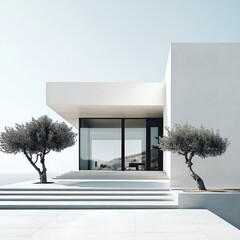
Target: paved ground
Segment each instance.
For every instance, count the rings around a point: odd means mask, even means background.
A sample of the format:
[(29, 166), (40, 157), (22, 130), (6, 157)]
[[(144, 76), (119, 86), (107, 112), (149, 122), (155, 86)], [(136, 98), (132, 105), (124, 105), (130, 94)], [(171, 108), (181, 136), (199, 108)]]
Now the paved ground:
[(157, 239), (162, 240), (240, 240), (240, 231), (212, 213), (207, 210), (160, 210), (0, 210), (0, 239), (7, 240), (67, 240), (124, 240), (153, 240)]
[[(51, 209), (39, 210), (0, 210), (0, 240), (67, 240), (77, 239), (84, 240), (169, 240), (240, 240), (240, 231), (222, 219), (207, 210), (178, 209), (140, 210), (135, 209), (121, 210), (99, 210), (49, 210)], [(86, 190), (98, 188), (104, 191), (114, 188), (116, 194), (120, 187), (129, 190), (138, 190), (144, 188), (169, 188), (169, 181), (166, 179), (156, 180), (144, 179), (143, 181), (137, 180), (102, 180), (63, 179), (51, 184), (32, 184), (32, 181), (2, 186), (2, 192), (9, 190), (11, 194), (20, 189), (26, 194), (30, 193), (34, 190), (48, 193), (54, 188), (55, 192), (69, 189), (67, 191)]]

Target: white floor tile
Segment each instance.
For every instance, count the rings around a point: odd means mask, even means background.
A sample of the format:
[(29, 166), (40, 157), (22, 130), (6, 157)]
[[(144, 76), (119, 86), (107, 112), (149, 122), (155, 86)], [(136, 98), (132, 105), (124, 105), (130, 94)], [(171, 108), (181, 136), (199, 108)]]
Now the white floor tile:
[(13, 228), (0, 228), (0, 239), (7, 240), (7, 239), (16, 238), (25, 238), (30, 237), (35, 233), (39, 230), (38, 229), (37, 227), (35, 228), (31, 227), (33, 228), (27, 227), (29, 228), (24, 227), (20, 228), (15, 228), (13, 224), (12, 227)]
[(240, 231), (217, 216), (206, 210), (169, 210), (165, 209), (159, 210), (111, 210), (106, 210), (4, 210), (0, 211), (0, 239), (7, 240), (69, 240), (139, 240), (152, 240), (156, 239), (163, 240), (224, 240), (228, 239), (235, 240), (240, 240)]
[(203, 234), (194, 232), (195, 233), (190, 232), (178, 233), (170, 233), (172, 232), (167, 233), (161, 232), (163, 233), (137, 233), (136, 236), (136, 240), (207, 240), (209, 239), (205, 236)]

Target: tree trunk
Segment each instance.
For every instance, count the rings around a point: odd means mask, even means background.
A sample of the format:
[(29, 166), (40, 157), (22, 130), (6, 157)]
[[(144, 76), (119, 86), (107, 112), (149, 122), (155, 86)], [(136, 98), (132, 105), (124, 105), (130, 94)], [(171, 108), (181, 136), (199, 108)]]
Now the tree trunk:
[(192, 177), (197, 183), (199, 190), (206, 190), (204, 183), (204, 182), (201, 177), (198, 176), (195, 172), (190, 170), (190, 174)]
[(199, 190), (206, 190), (204, 183), (205, 182), (201, 179), (202, 178), (198, 176), (192, 169), (192, 165), (191, 161), (188, 161), (187, 164), (188, 167), (190, 172), (191, 177), (196, 181), (198, 186)]
[(47, 169), (46, 169), (44, 156), (41, 157), (42, 171), (40, 173), (40, 183), (47, 183)]
[(43, 170), (39, 173), (40, 183), (47, 183), (47, 177), (46, 170)]
[[(40, 183), (47, 183), (47, 170), (45, 166), (45, 158), (44, 158), (46, 154), (47, 154), (51, 151), (47, 150), (49, 151), (44, 151), (43, 155), (42, 153), (37, 154), (37, 157), (35, 163), (32, 159), (32, 155), (30, 154), (25, 150), (23, 152), (26, 157), (31, 164), (36, 170), (39, 173)], [(39, 155), (41, 157), (41, 161), (40, 161), (42, 165), (42, 172), (41, 169), (39, 167), (38, 168), (36, 164), (38, 160)]]

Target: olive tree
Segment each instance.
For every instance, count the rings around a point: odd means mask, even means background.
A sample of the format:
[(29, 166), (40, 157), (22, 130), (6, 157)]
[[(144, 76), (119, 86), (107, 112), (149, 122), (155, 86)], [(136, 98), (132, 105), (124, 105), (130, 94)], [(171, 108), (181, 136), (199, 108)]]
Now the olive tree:
[(184, 156), (186, 164), (190, 172), (191, 177), (195, 180), (200, 190), (206, 190), (204, 183), (201, 177), (200, 177), (193, 171), (192, 166), (193, 165), (192, 160), (194, 156), (199, 156), (200, 158), (213, 157), (221, 155), (225, 152), (230, 142), (225, 138), (221, 137), (218, 131), (214, 132), (211, 128), (211, 130), (204, 129), (203, 125), (199, 128), (193, 127), (187, 123), (182, 125), (178, 124), (177, 123), (173, 129), (166, 128), (167, 132), (167, 136), (159, 137), (159, 148), (163, 151), (169, 151)]
[(0, 133), (0, 150), (5, 153), (12, 154), (23, 153), (27, 159), (34, 168), (38, 173), (40, 178), (40, 183), (47, 183), (47, 169), (45, 163), (45, 158), (47, 154), (51, 151), (61, 152), (64, 148), (70, 147), (74, 145), (76, 141), (76, 133), (72, 132), (72, 128), (68, 127), (63, 121), (62, 123), (54, 122), (48, 116), (44, 115), (36, 119), (32, 118), (32, 120), (23, 124), (16, 124), (15, 127), (5, 127), (5, 131)]

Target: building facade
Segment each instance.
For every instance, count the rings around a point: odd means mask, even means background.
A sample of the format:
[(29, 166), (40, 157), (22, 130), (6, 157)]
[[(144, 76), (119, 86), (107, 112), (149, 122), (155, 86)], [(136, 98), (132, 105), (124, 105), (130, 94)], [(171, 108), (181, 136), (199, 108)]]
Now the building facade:
[(188, 174), (187, 169), (181, 156), (169, 153), (163, 153), (157, 149), (157, 139), (164, 134), (165, 127), (171, 127), (178, 123), (188, 123), (197, 127), (203, 124), (205, 128), (219, 129), (221, 135), (229, 139), (231, 144), (224, 155), (215, 158), (201, 159), (196, 157), (193, 166), (209, 187), (222, 188), (240, 188), (240, 163), (238, 155), (240, 129), (239, 125), (240, 113), (240, 101), (238, 101), (240, 94), (240, 44), (188, 43), (173, 43), (170, 50), (164, 82), (159, 83), (47, 83), (47, 105), (55, 111), (76, 128), (79, 129), (79, 169), (132, 170), (156, 170), (165, 171), (169, 177), (173, 189), (195, 186)]

